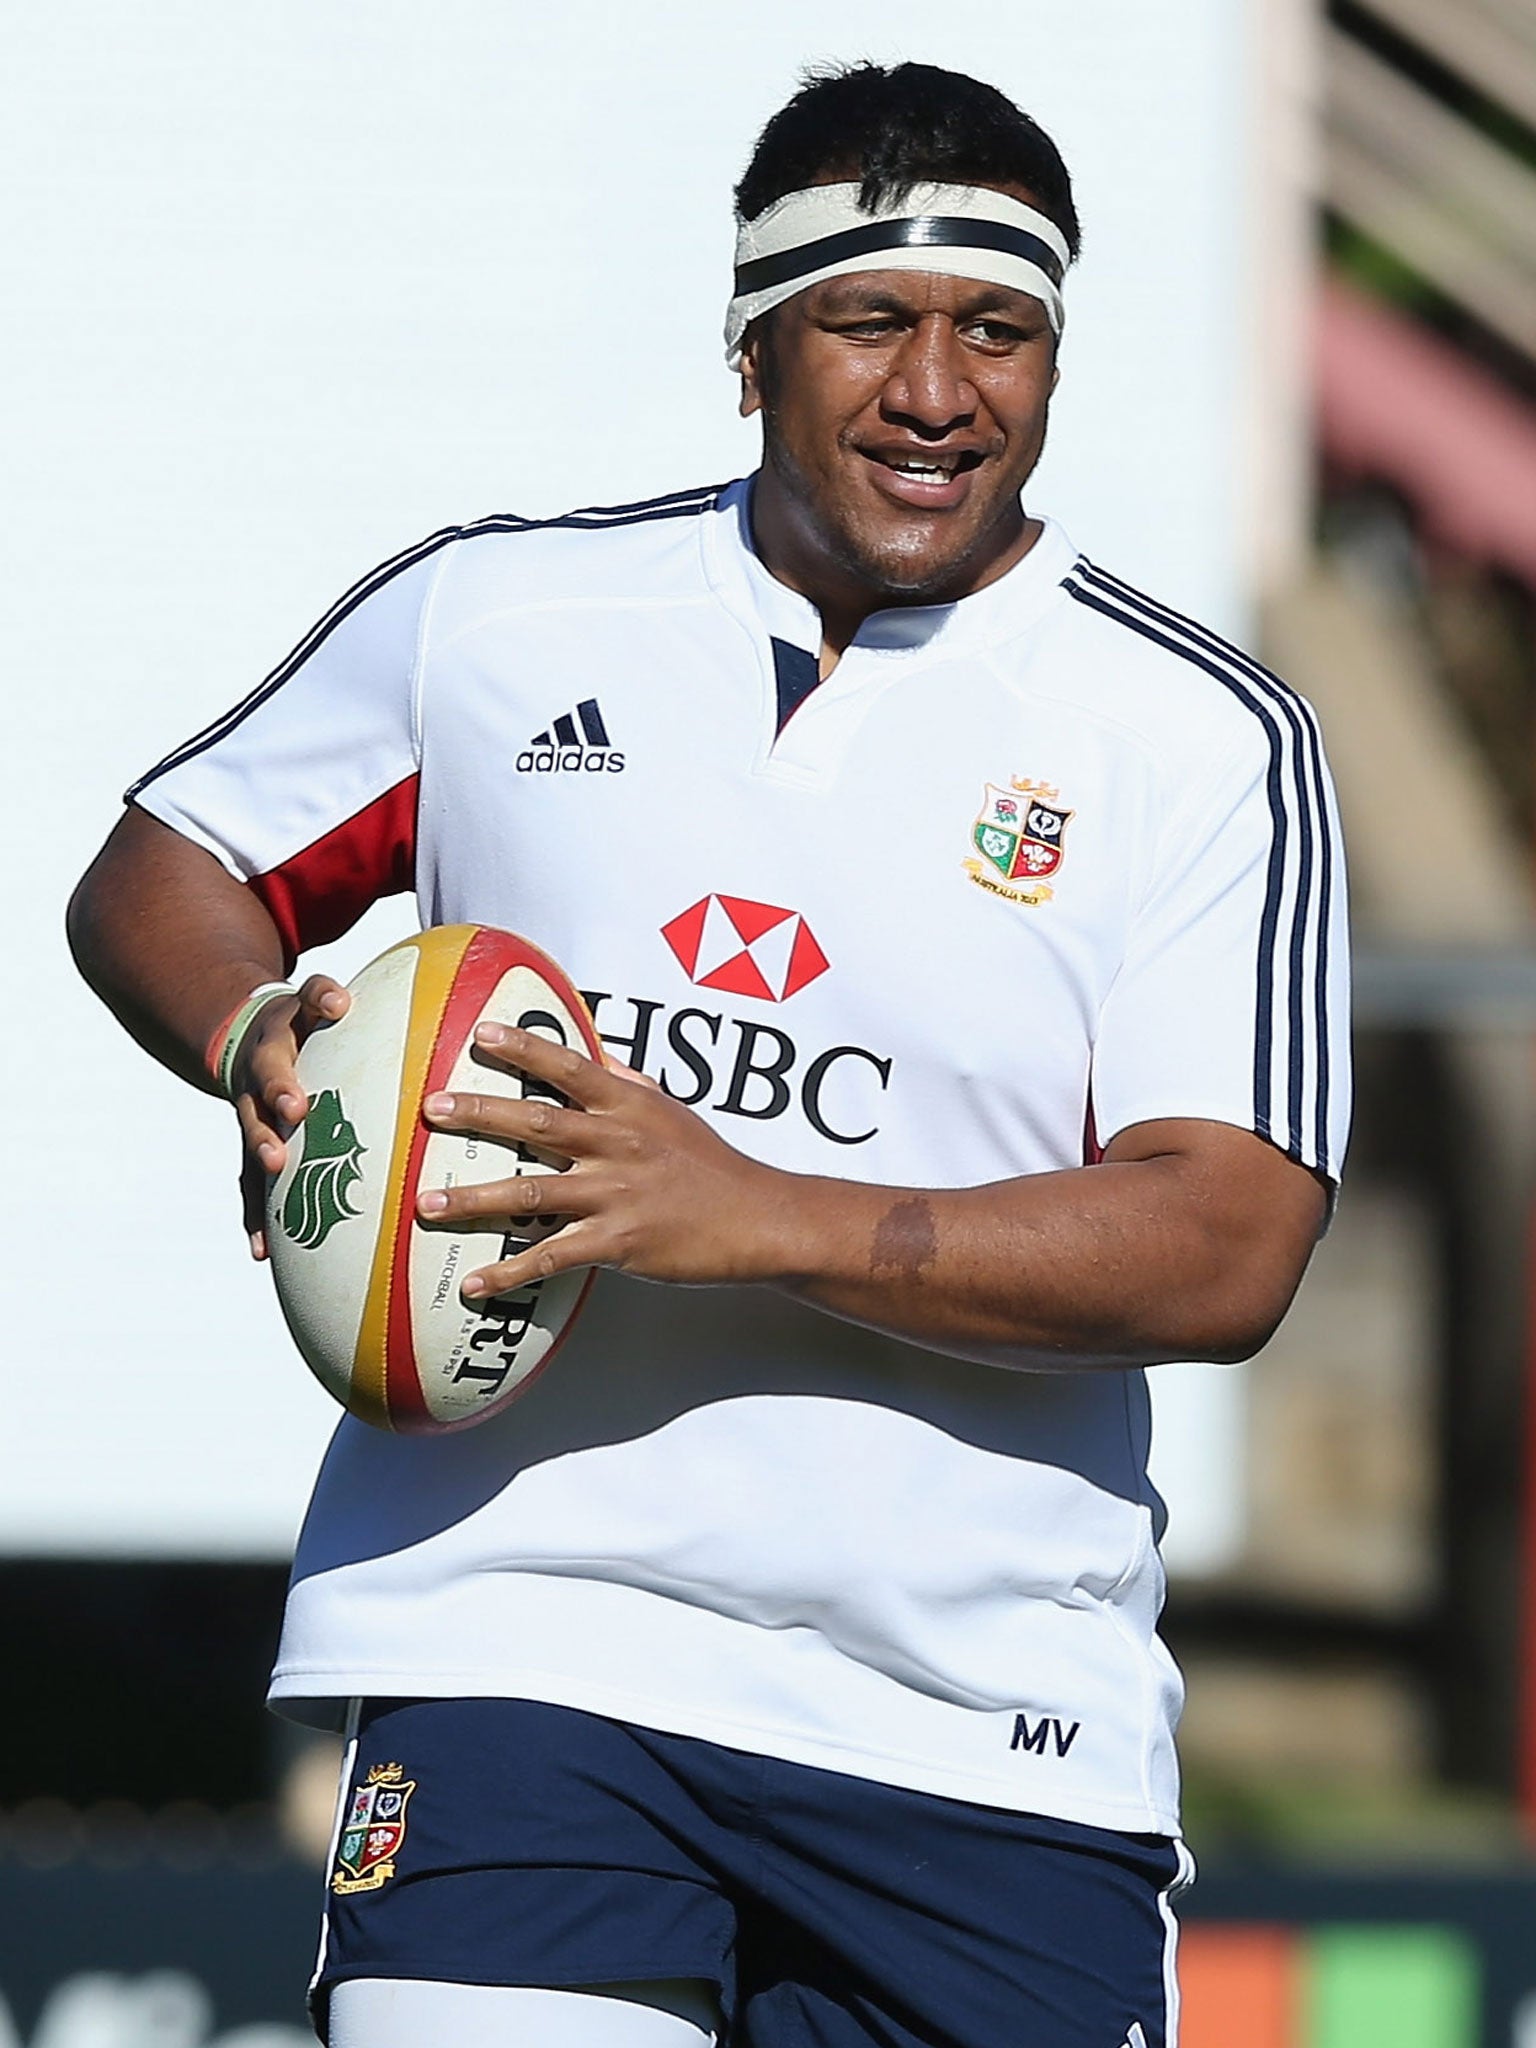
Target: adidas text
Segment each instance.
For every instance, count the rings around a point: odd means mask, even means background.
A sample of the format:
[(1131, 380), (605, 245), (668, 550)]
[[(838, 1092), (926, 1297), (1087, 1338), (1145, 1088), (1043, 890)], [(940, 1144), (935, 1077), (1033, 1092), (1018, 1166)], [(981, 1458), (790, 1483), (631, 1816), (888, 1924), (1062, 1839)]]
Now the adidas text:
[(577, 748), (528, 748), (517, 755), (515, 763), (515, 772), (541, 774), (579, 772), (621, 772), (625, 767), (625, 756), (621, 751), (609, 748)]

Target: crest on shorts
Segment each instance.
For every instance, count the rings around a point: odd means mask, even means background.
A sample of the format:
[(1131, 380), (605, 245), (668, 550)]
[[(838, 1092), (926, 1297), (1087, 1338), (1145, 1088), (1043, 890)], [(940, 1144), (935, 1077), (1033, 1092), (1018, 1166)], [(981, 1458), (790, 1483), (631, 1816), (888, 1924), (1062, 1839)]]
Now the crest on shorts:
[(338, 1090), (326, 1089), (317, 1093), (299, 1131), (301, 1157), (283, 1199), (280, 1217), (283, 1232), (305, 1249), (316, 1249), (339, 1222), (361, 1213), (350, 1206), (350, 1191), (363, 1176), (357, 1162), (364, 1153), (353, 1125), (345, 1114)]
[(1014, 777), (1006, 788), (986, 783), (982, 807), (971, 828), (972, 857), (963, 864), (968, 877), (989, 892), (1035, 907), (1054, 896), (1051, 880), (1063, 863), (1065, 831), (1074, 812), (1061, 804), (1059, 790), (1043, 782)]
[(406, 1835), (406, 1808), (417, 1782), (404, 1779), (402, 1765), (393, 1762), (370, 1767), (365, 1782), (353, 1789), (343, 1819), (330, 1886), (335, 1895), (346, 1895), (377, 1890), (395, 1874), (395, 1857)]

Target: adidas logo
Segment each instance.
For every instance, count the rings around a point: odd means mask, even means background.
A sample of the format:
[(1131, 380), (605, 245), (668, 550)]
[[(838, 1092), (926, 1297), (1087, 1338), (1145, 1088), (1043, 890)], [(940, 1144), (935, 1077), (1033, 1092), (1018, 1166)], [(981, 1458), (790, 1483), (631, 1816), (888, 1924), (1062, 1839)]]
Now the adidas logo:
[(550, 728), (534, 736), (516, 758), (515, 769), (518, 773), (619, 772), (626, 766), (623, 753), (613, 748), (596, 699), (582, 700), (573, 711), (556, 718)]
[(1148, 2048), (1145, 2032), (1139, 2022), (1134, 2022), (1122, 2048)]

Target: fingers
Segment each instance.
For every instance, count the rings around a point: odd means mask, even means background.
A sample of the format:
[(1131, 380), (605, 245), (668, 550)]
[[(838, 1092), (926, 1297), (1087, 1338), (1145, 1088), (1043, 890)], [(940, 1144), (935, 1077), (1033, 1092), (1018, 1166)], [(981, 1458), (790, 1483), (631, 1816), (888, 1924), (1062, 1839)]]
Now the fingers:
[(531, 1145), (541, 1152), (576, 1159), (598, 1153), (604, 1144), (603, 1111), (618, 1109), (633, 1092), (660, 1093), (648, 1078), (621, 1066), (600, 1064), (583, 1053), (510, 1026), (486, 1022), (475, 1029), (475, 1046), (498, 1061), (556, 1089), (574, 1108), (534, 1095), (520, 1099), (475, 1092), (436, 1093), (424, 1100), (423, 1114), (434, 1126)]
[(252, 1257), (258, 1261), (264, 1261), (268, 1255), (265, 1227), (265, 1208), (266, 1176), (256, 1158), (248, 1150), (243, 1159), (239, 1178), (244, 1224)]
[[(236, 1109), (247, 1152), (262, 1172), (275, 1175), (281, 1171), (286, 1159), (286, 1148), (282, 1126), (274, 1113), (269, 1115), (264, 1103), (249, 1090), (236, 1097)], [(291, 1128), (299, 1118), (286, 1119), (286, 1127)], [(303, 1099), (300, 1095), (301, 1113)]]
[(317, 974), (306, 979), (299, 991), (299, 1006), (295, 1023), (300, 1041), (321, 1024), (335, 1021), (345, 1014), (351, 1005), (350, 991), (330, 977)]
[(574, 1169), (567, 1173), (519, 1176), (484, 1184), (422, 1191), (417, 1198), (417, 1212), (424, 1220), (436, 1224), (515, 1224), (521, 1220), (554, 1216), (577, 1217), (591, 1215), (602, 1197), (595, 1176)]
[(253, 1257), (261, 1261), (268, 1256), (264, 1218), (266, 1177), (281, 1172), (286, 1160), (286, 1137), (306, 1116), (309, 1105), (295, 1068), (299, 1044), (311, 1031), (342, 1016), (350, 1006), (350, 992), (326, 975), (313, 975), (306, 980), (295, 999), (274, 1000), (260, 1012), (241, 1045), (234, 1072), (235, 1101), (246, 1152), (240, 1178), (244, 1224)]
[(613, 1173), (593, 1170), (606, 1154), (618, 1160), (635, 1141), (634, 1116), (640, 1101), (659, 1092), (645, 1076), (512, 1026), (488, 1022), (476, 1027), (475, 1045), (483, 1054), (557, 1090), (565, 1104), (538, 1095), (519, 1099), (480, 1093), (439, 1093), (426, 1098), (422, 1113), (434, 1128), (467, 1132), (525, 1146), (540, 1156), (560, 1156), (575, 1162), (565, 1173), (519, 1176), (481, 1186), (424, 1191), (418, 1199), (418, 1215), (427, 1223), (515, 1227), (522, 1220), (564, 1218), (563, 1226), (509, 1258), (465, 1276), (460, 1292), (467, 1301), (505, 1294), (560, 1273), (626, 1259), (625, 1233), (612, 1228)]
[(461, 1294), (467, 1301), (508, 1294), (532, 1283), (599, 1263), (599, 1227), (592, 1222), (581, 1218), (515, 1256), (469, 1274), (461, 1285)]
[(299, 999), (291, 996), (270, 1001), (253, 1022), (239, 1049), (231, 1077), (231, 1091), (238, 1103), (246, 1094), (254, 1098), (258, 1114), (267, 1125), (286, 1123), (290, 1128), (300, 1123), (309, 1105), (296, 1073), (298, 1039), (295, 1028), (299, 1011)]
[(280, 1173), (286, 1158), (286, 1136), (302, 1122), (310, 1104), (296, 1073), (298, 1042), (295, 1027), (298, 1005), (292, 999), (271, 1004), (253, 1024), (234, 1068), (235, 1102), (248, 1149), (266, 1173)]
[(549, 1040), (508, 1025), (486, 1021), (475, 1028), (475, 1045), (501, 1062), (547, 1082), (580, 1107), (590, 1109), (612, 1105), (625, 1083), (610, 1069), (571, 1047), (553, 1044)]
[(510, 1143), (522, 1144), (571, 1161), (599, 1150), (602, 1133), (586, 1110), (573, 1110), (540, 1098), (517, 1099), (478, 1093), (438, 1093), (425, 1098), (422, 1114), (435, 1128), (491, 1137)]

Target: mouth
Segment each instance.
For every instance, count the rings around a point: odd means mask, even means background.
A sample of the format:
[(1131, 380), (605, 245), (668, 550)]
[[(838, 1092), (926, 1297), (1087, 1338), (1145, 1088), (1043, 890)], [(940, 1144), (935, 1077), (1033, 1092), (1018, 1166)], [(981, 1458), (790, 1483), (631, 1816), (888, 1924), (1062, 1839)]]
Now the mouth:
[(871, 466), (874, 482), (884, 495), (906, 505), (938, 510), (948, 509), (962, 502), (970, 490), (969, 479), (984, 461), (983, 451), (972, 448), (945, 450), (865, 447), (859, 451)]

